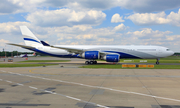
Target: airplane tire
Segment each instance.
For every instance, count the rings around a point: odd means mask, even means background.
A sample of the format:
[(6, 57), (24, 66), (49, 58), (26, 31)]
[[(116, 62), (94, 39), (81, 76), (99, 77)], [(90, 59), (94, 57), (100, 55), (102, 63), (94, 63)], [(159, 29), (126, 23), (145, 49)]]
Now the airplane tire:
[(90, 61), (90, 64), (94, 64), (94, 62), (92, 61)]
[(159, 65), (159, 62), (156, 62), (157, 65)]
[(94, 61), (94, 64), (97, 64), (97, 61)]
[(86, 61), (85, 63), (86, 65), (90, 64), (89, 61)]

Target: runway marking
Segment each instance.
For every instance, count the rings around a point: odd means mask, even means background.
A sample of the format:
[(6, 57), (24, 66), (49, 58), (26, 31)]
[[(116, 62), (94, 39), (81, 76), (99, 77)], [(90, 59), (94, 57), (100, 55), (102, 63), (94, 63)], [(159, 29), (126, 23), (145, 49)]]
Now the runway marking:
[(110, 108), (99, 104), (97, 104), (97, 106), (105, 108)]
[(13, 82), (6, 80), (5, 79), (6, 82), (11, 83)]
[[(0, 81), (4, 81), (9, 83), (13, 83), (12, 81), (0, 79)], [(25, 86), (24, 85), (19, 83), (14, 83), (16, 84), (21, 86)]]
[[(31, 77), (43, 79), (48, 80), (46, 79), (50, 80), (60, 82), (71, 84), (73, 84), (83, 86), (95, 88), (98, 88), (112, 91), (124, 93), (137, 95), (149, 97), (161, 99), (172, 101), (180, 102), (180, 100), (176, 99), (169, 98), (156, 96), (152, 95), (145, 94), (134, 92), (120, 90), (116, 90), (116, 89), (109, 88), (98, 86), (93, 86), (79, 83), (73, 82), (64, 81), (55, 79), (44, 78), (42, 77), (35, 77), (30, 75), (29, 74), (29, 78), (31, 76)], [(24, 75), (22, 76), (26, 76), (28, 75)], [(17, 75), (19, 75), (18, 73)]]
[[(48, 90), (42, 90), (43, 91), (51, 94), (56, 94), (56, 95), (59, 95), (73, 100), (76, 100), (77, 101), (85, 102), (86, 104), (92, 104), (92, 105), (96, 105), (103, 108), (110, 108), (99, 104), (93, 103), (92, 102), (84, 101), (83, 100), (74, 97), (68, 96), (67, 95), (59, 94), (59, 93), (56, 93), (51, 91), (48, 91)], [(29, 88), (31, 88), (31, 89), (38, 89), (39, 88), (33, 87), (33, 86), (28, 86)], [(7, 82), (10, 82), (13, 83), (14, 82), (8, 81), (8, 80), (3, 80)], [(24, 84), (16, 83), (16, 84), (23, 85)], [(41, 90), (41, 89), (40, 89)]]
[(12, 74), (14, 73), (11, 72), (7, 72)]
[(30, 86), (29, 87), (29, 88), (36, 89), (38, 88)]
[(73, 100), (81, 101), (81, 99), (76, 98), (69, 96), (65, 96), (68, 98), (75, 99)]

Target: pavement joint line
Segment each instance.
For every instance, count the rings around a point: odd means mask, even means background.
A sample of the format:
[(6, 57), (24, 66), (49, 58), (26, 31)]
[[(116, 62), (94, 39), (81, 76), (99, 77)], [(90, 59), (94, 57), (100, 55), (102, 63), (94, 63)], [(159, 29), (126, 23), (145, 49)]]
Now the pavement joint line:
[[(88, 104), (96, 105), (100, 105), (95, 103), (84, 101), (82, 100), (77, 98), (65, 95), (56, 93), (51, 91), (45, 90), (41, 90), (48, 93), (53, 94), (59, 95), (73, 100), (84, 102)], [(27, 86), (30, 88), (34, 89), (38, 89), (38, 88), (31, 86)], [(108, 108), (110, 108), (102, 105), (98, 107)], [(17, 84), (23, 85), (24, 84), (16, 83)], [(3, 80), (7, 82), (9, 80)], [(10, 80), (9, 82), (11, 82)]]
[[(151, 95), (145, 94), (134, 92), (119, 90), (114, 89), (103, 87), (98, 86), (84, 85), (86, 84), (81, 85), (81, 83), (71, 82), (54, 79), (50, 79), (53, 81), (63, 82), (66, 83), (79, 85), (84, 86), (95, 88), (99, 88), (113, 91), (124, 93), (132, 94), (137, 95), (150, 97), (162, 99), (167, 100), (173, 101), (180, 102), (180, 100), (176, 99), (162, 97)], [(37, 77), (41, 79), (44, 77)], [(27, 75), (22, 75), (25, 76)]]

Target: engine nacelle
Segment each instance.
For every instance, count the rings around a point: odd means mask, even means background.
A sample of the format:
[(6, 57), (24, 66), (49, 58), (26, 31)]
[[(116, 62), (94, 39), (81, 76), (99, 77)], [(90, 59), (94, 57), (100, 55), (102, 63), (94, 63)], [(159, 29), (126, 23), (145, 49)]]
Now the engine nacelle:
[(83, 53), (82, 53), (81, 57), (85, 58), (86, 59), (92, 60), (93, 58), (93, 60), (101, 58), (100, 57), (99, 52), (97, 51), (87, 51)]
[(107, 61), (108, 62), (119, 62), (120, 58), (120, 55), (116, 54), (107, 54), (109, 55), (105, 55), (102, 59)]

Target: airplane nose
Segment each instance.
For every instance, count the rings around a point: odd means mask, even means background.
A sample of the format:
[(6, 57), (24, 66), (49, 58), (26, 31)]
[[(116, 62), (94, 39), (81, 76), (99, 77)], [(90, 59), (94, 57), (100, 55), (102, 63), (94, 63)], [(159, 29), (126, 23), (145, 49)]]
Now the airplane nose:
[(171, 51), (171, 55), (175, 54), (173, 53), (175, 52)]

